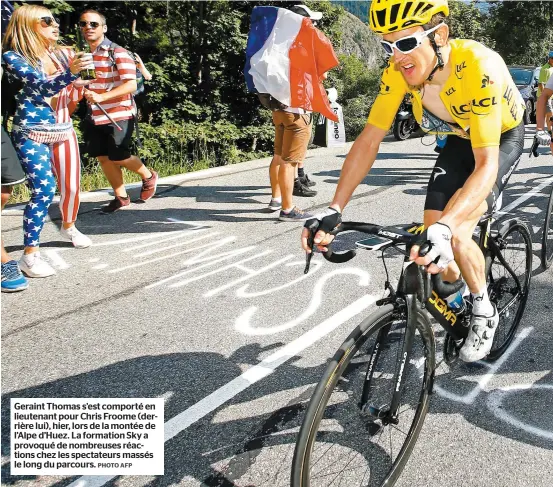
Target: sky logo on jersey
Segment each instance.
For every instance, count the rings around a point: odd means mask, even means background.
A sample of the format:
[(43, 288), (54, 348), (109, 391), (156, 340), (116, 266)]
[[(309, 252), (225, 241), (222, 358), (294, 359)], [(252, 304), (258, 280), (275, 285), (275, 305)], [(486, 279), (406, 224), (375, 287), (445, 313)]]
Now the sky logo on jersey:
[(485, 88), (489, 85), (493, 85), (495, 81), (489, 79), (491, 78), (487, 75), (484, 75), (484, 79), (483, 77), (482, 82), (481, 88)]

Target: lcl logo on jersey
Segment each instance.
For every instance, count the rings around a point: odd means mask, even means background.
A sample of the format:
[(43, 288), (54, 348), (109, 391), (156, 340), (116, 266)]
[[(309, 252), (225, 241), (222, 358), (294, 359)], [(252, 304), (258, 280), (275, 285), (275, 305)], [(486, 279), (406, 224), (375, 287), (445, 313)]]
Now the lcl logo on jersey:
[(476, 115), (485, 115), (490, 111), (486, 109), (492, 106), (497, 105), (497, 100), (495, 96), (491, 98), (487, 97), (477, 101), (478, 100), (473, 99), (472, 102), (458, 106), (451, 106), (453, 113), (459, 118), (464, 119), (468, 119), (467, 113), (471, 112)]
[(454, 87), (451, 87), (445, 92), (447, 96), (449, 96), (457, 91), (455, 89)]
[(463, 71), (466, 67), (466, 62), (464, 61), (461, 63), (456, 65), (455, 70), (456, 77), (459, 79), (462, 79), (464, 73), (463, 72)]

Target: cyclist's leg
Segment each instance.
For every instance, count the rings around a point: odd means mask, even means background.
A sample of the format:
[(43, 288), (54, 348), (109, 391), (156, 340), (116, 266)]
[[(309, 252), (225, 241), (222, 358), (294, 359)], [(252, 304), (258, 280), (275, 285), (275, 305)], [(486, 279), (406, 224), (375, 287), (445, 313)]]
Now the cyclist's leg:
[[(472, 151), (469, 141), (453, 135), (447, 137), (446, 143), (437, 159), (434, 169), (430, 177), (425, 204), (424, 219), (425, 229), (437, 222), (448, 204), (470, 175), (474, 166)], [(456, 262), (452, 262), (443, 274), (443, 279), (452, 283), (459, 278), (461, 272)]]
[[(467, 220), (465, 228), (453, 238), (454, 253), (456, 250), (463, 274), (467, 278), (471, 279), (469, 286), (473, 295), (473, 305), (470, 330), (459, 355), (462, 360), (470, 362), (486, 357), (492, 348), (493, 340), (499, 321), (499, 317), (496, 307), (490, 302), (485, 279), (485, 268), (484, 259), (481, 251), (472, 240), (472, 232), (478, 221), (477, 214), (472, 214)], [(510, 176), (516, 168), (522, 154), (524, 143), (524, 126), (521, 124), (502, 135), (499, 150), (498, 173), (491, 193), (487, 199), (477, 210), (482, 214), (487, 210), (492, 211), (500, 209), (502, 200), (501, 193)], [(480, 291), (473, 291), (481, 286)]]
[[(472, 212), (463, 224), (459, 226), (452, 238), (452, 247), (456, 263), (458, 264), (464, 279), (471, 293), (476, 294), (486, 287), (485, 266), (485, 260), (482, 251), (472, 237), (477, 224), (488, 208), (488, 204), (485, 200), (477, 209)], [(446, 210), (453, 206), (461, 190), (459, 189), (447, 204)]]

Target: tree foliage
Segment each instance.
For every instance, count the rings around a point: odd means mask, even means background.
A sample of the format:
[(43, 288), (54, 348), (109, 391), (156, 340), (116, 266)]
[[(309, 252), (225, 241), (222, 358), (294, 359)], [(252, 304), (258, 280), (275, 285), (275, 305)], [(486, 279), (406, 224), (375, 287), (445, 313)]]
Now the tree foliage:
[[(145, 140), (145, 155), (152, 159), (179, 161), (210, 160), (212, 164), (222, 165), (247, 159), (255, 154), (269, 154), (272, 149), (273, 130), (270, 111), (262, 108), (254, 95), (247, 93), (243, 72), (251, 12), (256, 5), (274, 5), (285, 8), (297, 4), (297, 0), (260, 2), (219, 0), (213, 1), (80, 1), (44, 0), (44, 4), (61, 17), (62, 31), (68, 44), (73, 42), (74, 27), (82, 10), (89, 8), (97, 9), (108, 18), (108, 37), (119, 44), (139, 53), (154, 77), (146, 86), (146, 92), (138, 101)], [(348, 140), (354, 138), (363, 128), (367, 115), (378, 89), (381, 70), (381, 49), (375, 36), (366, 27), (366, 35), (358, 22), (354, 27), (345, 12), (344, 8), (357, 15), (366, 25), (369, 2), (316, 0), (306, 2), (309, 7), (325, 14), (317, 26), (329, 37), (340, 56), (340, 67), (331, 71), (325, 86), (335, 86), (344, 109)], [(482, 7), (484, 3), (450, 0), (450, 30), (453, 37), (476, 39), (497, 50), (508, 63), (539, 65), (545, 53), (553, 47), (553, 2), (500, 2)]]

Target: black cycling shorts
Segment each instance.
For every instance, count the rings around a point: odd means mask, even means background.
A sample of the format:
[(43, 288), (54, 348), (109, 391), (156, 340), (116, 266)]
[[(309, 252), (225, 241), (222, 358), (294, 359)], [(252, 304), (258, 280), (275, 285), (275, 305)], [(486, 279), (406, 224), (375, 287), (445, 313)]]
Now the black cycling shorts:
[(26, 176), (11, 140), (9, 136), (2, 126), (1, 145), (1, 186), (11, 186), (26, 181)]
[[(450, 135), (437, 160), (428, 185), (424, 210), (434, 210), (443, 211), (451, 198), (465, 183), (474, 170), (475, 164), (473, 149), (469, 140)], [(491, 193), (487, 199), (488, 211), (498, 210), (501, 205), (496, 203), (509, 178), (516, 168), (520, 160), (524, 146), (524, 124), (520, 122), (518, 126), (502, 134), (499, 149), (499, 164), (497, 177)]]

